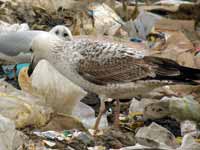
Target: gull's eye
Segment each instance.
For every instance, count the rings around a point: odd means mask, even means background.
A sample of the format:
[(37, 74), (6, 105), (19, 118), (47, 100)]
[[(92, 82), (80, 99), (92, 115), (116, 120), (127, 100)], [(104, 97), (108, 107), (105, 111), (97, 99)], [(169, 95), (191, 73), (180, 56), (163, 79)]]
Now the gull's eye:
[(69, 34), (65, 33), (64, 32), (63, 37), (67, 37), (68, 35)]
[(33, 50), (34, 49), (30, 48), (30, 52), (33, 52)]
[(57, 35), (59, 35), (59, 31), (57, 29), (55, 33)]

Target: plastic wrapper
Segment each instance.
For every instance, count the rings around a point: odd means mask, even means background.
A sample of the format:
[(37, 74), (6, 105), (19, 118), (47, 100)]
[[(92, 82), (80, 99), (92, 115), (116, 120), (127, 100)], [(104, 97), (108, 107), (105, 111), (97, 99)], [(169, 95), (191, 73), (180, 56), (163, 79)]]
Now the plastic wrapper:
[(186, 121), (182, 121), (181, 124), (181, 135), (183, 136), (189, 133), (198, 131), (197, 124), (197, 123), (193, 121), (185, 120)]
[(52, 111), (53, 113), (52, 109), (41, 105), (43, 103), (41, 98), (35, 97), (28, 94), (18, 90), (13, 87), (5, 82), (2, 81), (0, 84), (0, 114), (14, 121), (16, 128), (23, 128), (27, 126), (32, 126), (39, 127), (45, 125), (46, 123), (50, 118)]
[(199, 122), (200, 120), (200, 112), (199, 114), (200, 108), (200, 104), (191, 97), (185, 97), (181, 98), (175, 97), (164, 97), (158, 102), (153, 103), (147, 106), (146, 107), (144, 113), (145, 118), (154, 119), (163, 118), (161, 117), (169, 116), (174, 118), (177, 120), (181, 121), (186, 120), (190, 120)]
[(134, 98), (133, 98), (130, 105), (129, 110), (129, 114), (136, 112), (144, 113), (143, 112), (146, 105), (147, 107), (147, 105), (155, 102), (159, 100), (154, 99), (144, 98), (140, 100), (138, 100)]
[(0, 117), (0, 149), (3, 150), (12, 150), (16, 149), (21, 145), (23, 144), (24, 140), (26, 140), (26, 136), (22, 133), (21, 132), (16, 130), (15, 128), (15, 124), (10, 120), (9, 119), (4, 117), (1, 114)]
[[(93, 128), (96, 120), (95, 115), (95, 113), (93, 109), (89, 106), (81, 102), (79, 102), (76, 106), (74, 110), (73, 111), (72, 115), (80, 119), (83, 124), (86, 128)], [(101, 119), (99, 126), (100, 129), (108, 127), (108, 123), (106, 114), (104, 114)]]
[[(200, 143), (196, 142), (193, 136), (195, 135), (192, 134), (186, 134), (183, 138), (181, 146), (178, 148), (176, 149), (179, 150), (199, 150), (200, 148)], [(196, 134), (195, 132), (194, 134)], [(199, 134), (198, 132), (197, 134)]]
[(156, 148), (173, 148), (177, 148), (179, 146), (176, 142), (175, 136), (169, 131), (163, 127), (155, 123), (152, 123), (150, 126), (146, 127), (140, 128), (136, 134), (136, 139), (138, 143), (142, 145), (151, 147)]
[(119, 29), (123, 23), (122, 19), (108, 6), (104, 3), (103, 4), (97, 3), (91, 3), (88, 7), (88, 14), (94, 18), (94, 25), (98, 34), (103, 35), (114, 35)]
[(128, 31), (130, 37), (138, 37), (145, 40), (147, 35), (150, 33), (156, 22), (162, 18), (162, 17), (151, 13), (142, 11), (133, 22), (133, 20), (128, 21), (125, 26), (126, 30), (127, 31)]

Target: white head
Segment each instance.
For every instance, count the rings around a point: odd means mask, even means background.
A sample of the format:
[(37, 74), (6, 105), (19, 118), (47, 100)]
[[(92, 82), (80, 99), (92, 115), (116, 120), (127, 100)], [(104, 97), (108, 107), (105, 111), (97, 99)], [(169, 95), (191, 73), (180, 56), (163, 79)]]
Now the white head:
[(64, 40), (72, 40), (73, 38), (71, 32), (66, 26), (62, 25), (58, 25), (54, 27), (49, 31), (49, 32), (54, 34), (58, 36), (60, 38)]
[[(57, 58), (53, 58), (59, 53), (56, 53), (60, 50), (62, 52), (65, 41), (57, 36), (53, 34), (46, 32), (44, 33), (39, 35), (35, 37), (33, 41), (32, 42), (30, 51), (33, 53), (32, 56), (32, 60), (31, 65), (32, 69), (34, 69), (38, 62), (42, 59), (46, 59), (46, 60), (51, 62), (55, 60)], [(30, 70), (30, 67), (29, 68)]]

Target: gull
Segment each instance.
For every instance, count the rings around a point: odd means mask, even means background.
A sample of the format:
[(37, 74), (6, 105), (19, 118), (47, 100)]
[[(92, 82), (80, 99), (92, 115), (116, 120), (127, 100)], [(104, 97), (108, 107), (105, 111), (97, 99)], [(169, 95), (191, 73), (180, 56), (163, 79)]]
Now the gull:
[(30, 76), (38, 60), (45, 59), (61, 73), (67, 78), (77, 85), (90, 92), (98, 94), (101, 100), (100, 111), (93, 129), (97, 130), (101, 117), (105, 111), (105, 106), (104, 101), (108, 98), (112, 98), (116, 99), (117, 103), (116, 119), (115, 120), (114, 126), (119, 127), (119, 99), (131, 98), (135, 96), (142, 95), (154, 89), (162, 86), (184, 81), (187, 82), (200, 78), (200, 70), (185, 67), (180, 65), (173, 61), (168, 59), (150, 56), (147, 50), (139, 50), (126, 43), (117, 43), (103, 38), (99, 39), (94, 37), (90, 38), (89, 37), (75, 38), (70, 41), (65, 41), (60, 39), (54, 35), (50, 34), (43, 34), (35, 37), (32, 43), (30, 51), (33, 52), (32, 62), (29, 68), (28, 73)]

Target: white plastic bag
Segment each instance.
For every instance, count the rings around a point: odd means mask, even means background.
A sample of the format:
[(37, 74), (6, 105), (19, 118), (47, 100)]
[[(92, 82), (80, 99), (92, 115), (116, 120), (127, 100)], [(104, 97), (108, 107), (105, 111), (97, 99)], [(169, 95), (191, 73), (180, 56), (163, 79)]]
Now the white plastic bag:
[(21, 145), (23, 144), (23, 137), (21, 132), (16, 130), (15, 128), (15, 124), (10, 120), (9, 119), (4, 117), (0, 115), (0, 149), (3, 150), (12, 150), (16, 149)]
[(150, 33), (156, 22), (162, 18), (162, 17), (152, 13), (142, 11), (141, 13), (140, 11), (140, 13), (135, 20), (131, 20), (127, 22), (125, 26), (126, 30), (129, 34), (130, 37), (135, 37), (139, 38), (146, 39), (146, 36)]
[[(81, 102), (79, 102), (74, 109), (72, 113), (73, 114), (71, 115), (76, 117), (83, 123), (84, 127), (90, 129), (88, 128), (93, 128), (96, 120), (95, 115), (95, 113), (93, 109), (89, 106)], [(99, 126), (99, 128), (103, 128), (101, 129), (108, 127), (108, 123), (106, 114), (104, 114), (101, 119)]]
[(88, 8), (89, 8), (89, 15), (93, 16), (94, 20), (95, 27), (97, 31), (98, 34), (103, 35), (105, 34), (110, 35), (114, 35), (119, 29), (123, 23), (122, 19), (107, 5), (104, 2), (103, 4), (97, 3), (91, 3)]
[(0, 83), (0, 114), (14, 121), (16, 128), (23, 128), (27, 126), (32, 126), (39, 127), (45, 125), (46, 123), (50, 118), (51, 113), (53, 112), (52, 109), (47, 107), (41, 104), (43, 103), (41, 99), (37, 97), (35, 97), (23, 92), (16, 89), (7, 83), (3, 81), (1, 82)]
[[(42, 96), (45, 100), (45, 103), (49, 106), (53, 108), (57, 113), (71, 114), (74, 107), (84, 96), (86, 96), (87, 92), (83, 90), (83, 89), (76, 85), (66, 78), (53, 67), (49, 62), (45, 60), (41, 60), (37, 65), (34, 70), (31, 76), (31, 79), (27, 79), (26, 83), (21, 83), (23, 82), (21, 78), (22, 74), (19, 75), (19, 79), (20, 83), (22, 89), (34, 95), (38, 95)], [(24, 79), (28, 77), (24, 77)], [(23, 72), (26, 73), (28, 72)]]

